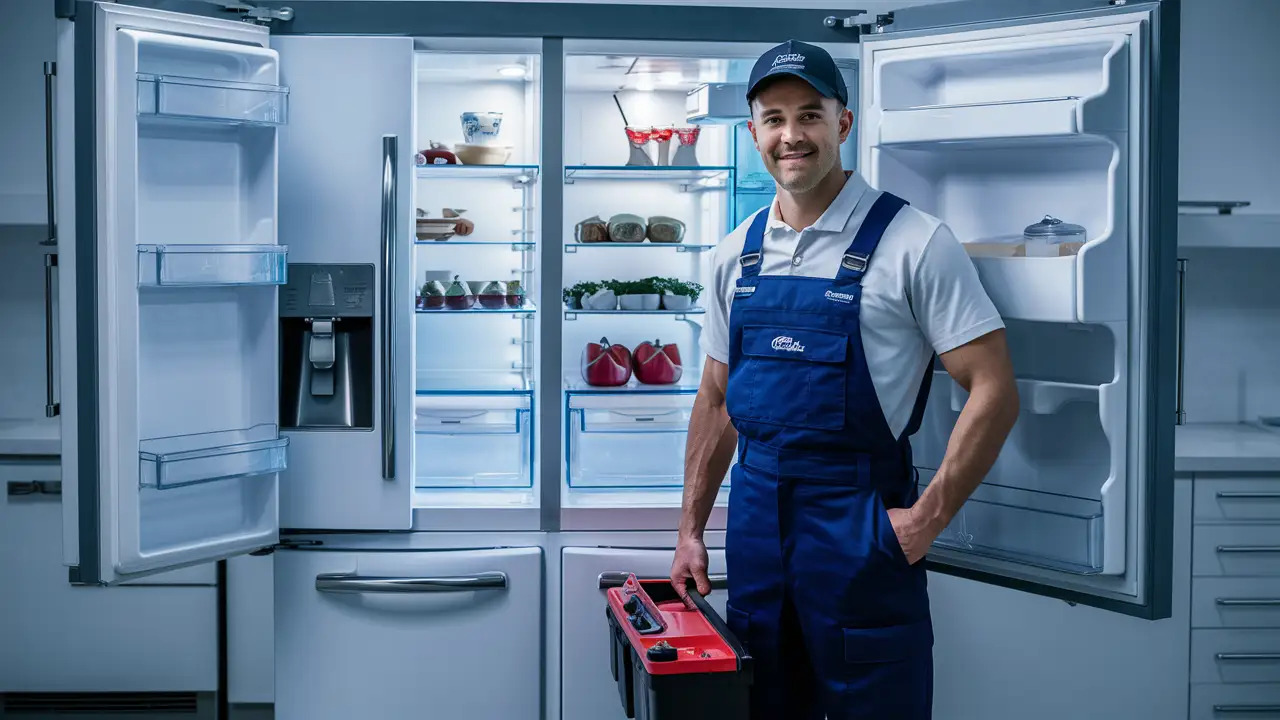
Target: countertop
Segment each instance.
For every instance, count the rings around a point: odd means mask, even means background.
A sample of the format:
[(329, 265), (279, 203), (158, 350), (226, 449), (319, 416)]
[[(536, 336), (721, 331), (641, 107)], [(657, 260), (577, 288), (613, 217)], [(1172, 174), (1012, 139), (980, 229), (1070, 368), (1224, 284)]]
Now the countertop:
[(0, 455), (48, 455), (57, 456), (61, 454), (60, 430), (60, 418), (21, 419), (0, 418)]
[(1186, 424), (1175, 428), (1176, 457), (1175, 472), (1280, 472), (1280, 428), (1273, 428), (1254, 423)]

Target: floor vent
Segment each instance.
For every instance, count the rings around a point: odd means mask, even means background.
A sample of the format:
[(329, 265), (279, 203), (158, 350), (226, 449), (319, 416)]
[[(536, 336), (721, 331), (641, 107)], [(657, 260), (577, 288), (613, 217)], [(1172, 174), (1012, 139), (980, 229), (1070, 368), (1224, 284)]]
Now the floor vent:
[(29, 716), (33, 717), (79, 715), (195, 715), (198, 711), (198, 697), (196, 693), (9, 693), (0, 695), (0, 716), (18, 718)]

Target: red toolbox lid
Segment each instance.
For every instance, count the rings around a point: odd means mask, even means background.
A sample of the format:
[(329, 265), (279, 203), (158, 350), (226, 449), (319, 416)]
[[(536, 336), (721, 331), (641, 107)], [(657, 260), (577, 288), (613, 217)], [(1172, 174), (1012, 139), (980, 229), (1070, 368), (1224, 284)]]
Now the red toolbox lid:
[(720, 619), (695, 590), (690, 590), (691, 601), (687, 603), (677, 595), (669, 580), (644, 580), (638, 582), (633, 574), (622, 587), (609, 588), (607, 597), (610, 611), (650, 676), (692, 673), (737, 672), (741, 667), (737, 639), (727, 639), (728, 631)]

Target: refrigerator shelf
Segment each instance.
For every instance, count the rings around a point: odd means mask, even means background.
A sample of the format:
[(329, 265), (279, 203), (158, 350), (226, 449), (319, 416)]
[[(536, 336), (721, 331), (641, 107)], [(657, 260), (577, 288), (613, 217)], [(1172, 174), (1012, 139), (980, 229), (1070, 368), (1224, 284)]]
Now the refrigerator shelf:
[(589, 386), (579, 375), (566, 375), (563, 384), (566, 393), (570, 395), (611, 396), (642, 395), (696, 395), (700, 384), (700, 376), (687, 372), (678, 383), (667, 385), (648, 385), (640, 383), (633, 377), (626, 385), (614, 387)]
[(432, 309), (419, 308), (414, 309), (419, 316), (436, 315), (474, 315), (481, 314), (496, 315), (507, 314), (517, 316), (523, 319), (528, 319), (536, 313), (536, 308), (532, 302), (526, 301), (524, 305), (519, 307), (485, 308), (478, 305), (465, 309), (450, 309), (446, 308)]
[[(1019, 378), (1016, 381), (1020, 402), (1020, 407), (1023, 412), (1039, 415), (1048, 415), (1058, 412), (1067, 404), (1077, 402), (1090, 403), (1096, 405), (1100, 402), (1103, 385), (1097, 385)], [(968, 392), (958, 383), (954, 382), (946, 371), (934, 371), (934, 382), (947, 382), (950, 387), (950, 406), (952, 411), (960, 412), (968, 398)]]
[(277, 126), (286, 124), (287, 118), (289, 88), (282, 86), (247, 82), (137, 73), (137, 113), (141, 116), (212, 122), (227, 124)]
[(684, 310), (595, 310), (565, 309), (564, 316), (566, 321), (576, 320), (578, 315), (607, 315), (618, 316), (629, 315), (633, 316), (660, 315), (673, 316), (679, 320), (686, 320), (686, 316), (705, 314), (705, 308), (695, 307)]
[(276, 424), (260, 424), (244, 429), (167, 437), (142, 440), (139, 445), (139, 483), (142, 488), (170, 489), (236, 478), (278, 473), (287, 467), (287, 437), (280, 437)]
[(416, 239), (412, 242), (416, 246), (438, 247), (459, 246), (502, 247), (508, 247), (514, 250), (527, 250), (536, 247), (536, 242), (528, 241), (471, 241), (449, 240), (425, 240)]
[(528, 373), (515, 370), (509, 371), (459, 370), (421, 370), (416, 373), (416, 395), (421, 396), (450, 395), (532, 395), (534, 384)]
[(566, 254), (573, 254), (578, 252), (580, 248), (594, 249), (599, 248), (653, 248), (674, 249), (677, 253), (700, 252), (714, 249), (717, 245), (704, 244), (669, 243), (655, 242), (627, 243), (604, 242), (594, 243), (582, 243), (569, 241), (564, 244), (564, 250)]
[(1078, 96), (997, 102), (926, 106), (899, 110), (885, 110), (881, 119), (879, 145), (926, 146), (931, 143), (968, 143), (1026, 145), (1047, 142), (1070, 142), (1074, 136), (1115, 132), (1123, 129), (1124, 117), (1102, 117)]
[(731, 177), (736, 169), (731, 166), (705, 166), (689, 167), (667, 166), (615, 166), (581, 165), (564, 167), (564, 184), (573, 184), (580, 180), (640, 181), (676, 183), (683, 191), (721, 190), (732, 187)]
[(138, 287), (185, 286), (192, 287), (281, 285), (287, 282), (287, 246), (259, 244), (170, 244), (166, 245), (138, 245), (138, 274), (137, 283)]
[[(986, 481), (975, 490), (934, 544), (940, 547), (997, 559), (1001, 559), (1078, 575), (1093, 575), (1102, 572), (1104, 555), (1103, 503), (1097, 500), (999, 485)], [(927, 487), (921, 483), (920, 492)]]
[(444, 164), (438, 165), (417, 166), (415, 172), (417, 178), (425, 180), (436, 179), (462, 179), (499, 178), (517, 180), (524, 182), (536, 181), (540, 168), (536, 165), (479, 165)]
[(533, 445), (532, 420), (534, 400), (531, 393), (516, 395), (473, 395), (419, 396), (415, 398), (415, 443), (416, 471), (415, 486), (420, 489), (481, 488), (505, 489), (533, 487)]

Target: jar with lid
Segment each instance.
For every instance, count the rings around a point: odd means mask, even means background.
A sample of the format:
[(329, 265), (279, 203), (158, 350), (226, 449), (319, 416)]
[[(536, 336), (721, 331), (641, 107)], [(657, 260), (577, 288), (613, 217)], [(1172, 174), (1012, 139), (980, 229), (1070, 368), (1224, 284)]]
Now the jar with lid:
[(1085, 228), (1080, 225), (1065, 222), (1048, 214), (1041, 221), (1026, 227), (1023, 233), (1025, 252), (1026, 257), (1056, 257), (1077, 254), (1087, 238)]

